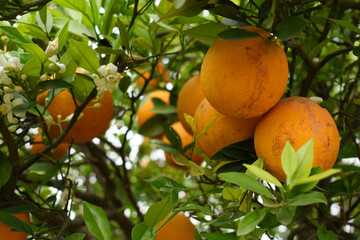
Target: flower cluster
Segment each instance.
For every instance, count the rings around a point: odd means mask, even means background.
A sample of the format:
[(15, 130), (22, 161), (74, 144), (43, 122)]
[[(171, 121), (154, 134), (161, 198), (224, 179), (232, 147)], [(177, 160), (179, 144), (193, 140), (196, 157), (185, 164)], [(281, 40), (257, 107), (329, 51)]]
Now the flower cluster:
[(95, 85), (96, 85), (98, 92), (98, 96), (102, 96), (104, 92), (113, 88), (115, 84), (116, 83), (120, 81), (120, 73), (116, 70), (118, 70), (116, 66), (114, 64), (110, 63), (109, 64), (100, 66), (97, 70), (101, 75), (101, 78), (98, 76), (94, 74), (93, 76)]
[[(66, 65), (59, 62), (57, 62), (57, 58), (59, 39), (57, 38), (54, 40), (49, 42), (49, 43), (45, 51), (46, 56), (60, 68), (59, 73), (64, 73), (66, 70)], [(50, 64), (49, 67), (50, 69), (54, 67), (55, 66)]]

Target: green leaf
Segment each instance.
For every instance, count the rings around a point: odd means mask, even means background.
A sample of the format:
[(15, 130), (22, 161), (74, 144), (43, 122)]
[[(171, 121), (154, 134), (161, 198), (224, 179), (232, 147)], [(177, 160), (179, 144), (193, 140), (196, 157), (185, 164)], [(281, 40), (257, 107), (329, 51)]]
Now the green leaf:
[(265, 208), (264, 208), (260, 210), (255, 210), (247, 214), (239, 223), (236, 234), (239, 236), (247, 235), (248, 234), (254, 230), (258, 224), (262, 221), (266, 214), (267, 209)]
[(358, 57), (360, 57), (360, 47), (354, 47), (353, 52), (354, 55)]
[(272, 1), (271, 9), (270, 10), (266, 19), (265, 20), (263, 25), (264, 25), (266, 29), (267, 29), (271, 28), (274, 22), (276, 16), (275, 11), (276, 13), (276, 5), (277, 1)]
[(273, 199), (274, 197), (265, 186), (258, 181), (251, 177), (243, 173), (231, 172), (227, 173), (223, 173), (219, 174), (219, 177), (228, 182), (233, 183), (246, 189)]
[(26, 50), (28, 52), (35, 58), (39, 60), (43, 65), (47, 59), (47, 57), (45, 53), (37, 44), (31, 43), (26, 43), (22, 45), (22, 48)]
[(144, 237), (145, 232), (147, 232), (149, 228), (145, 222), (142, 222), (138, 224), (132, 229), (131, 237), (132, 235), (132, 240), (142, 240), (143, 235)]
[(72, 82), (74, 94), (77, 100), (78, 99), (82, 103), (91, 92), (95, 86), (95, 85), (90, 77), (86, 75), (78, 73), (76, 73), (74, 80)]
[(131, 84), (131, 78), (127, 76), (126, 76), (122, 78), (121, 79), (119, 83), (119, 89), (124, 93), (125, 93)]
[(202, 40), (210, 42), (212, 42), (218, 38), (218, 34), (222, 32), (228, 28), (228, 27), (220, 23), (205, 23), (185, 31), (183, 32), (187, 35), (193, 38)]
[(336, 234), (330, 231), (328, 231), (326, 230), (326, 226), (323, 224), (321, 224), (317, 229), (317, 233), (319, 240), (338, 240), (338, 238)]
[(16, 114), (20, 114), (27, 111), (31, 109), (38, 104), (36, 103), (38, 102), (33, 102), (29, 103), (26, 103), (18, 106), (13, 109), (13, 113)]
[(203, 168), (192, 161), (189, 160), (187, 163), (187, 166), (189, 170), (188, 171), (188, 172), (190, 176), (201, 176), (205, 174), (205, 172)]
[(325, 196), (322, 193), (313, 191), (314, 192), (304, 193), (300, 194), (293, 198), (288, 200), (287, 203), (290, 206), (303, 206), (319, 203), (327, 204), (327, 200)]
[(173, 207), (172, 202), (169, 197), (167, 197), (162, 200), (151, 205), (146, 214), (144, 218), (144, 221), (151, 230), (154, 227), (163, 219), (169, 214), (172, 208)]
[(191, 17), (186, 17), (180, 16), (173, 19), (169, 24), (169, 25), (184, 24), (200, 23), (204, 23), (209, 21), (208, 20), (204, 18), (199, 16)]
[(119, 29), (120, 33), (120, 36), (122, 43), (126, 50), (130, 51), (130, 46), (129, 42), (128, 33), (125, 26), (121, 21), (119, 17), (117, 19), (117, 25)]
[(55, 36), (55, 38), (58, 38), (59, 40), (58, 47), (58, 51), (59, 53), (65, 44), (67, 40), (68, 35), (69, 23), (70, 20), (68, 20), (63, 27), (58, 30)]
[(254, 161), (256, 158), (256, 156), (253, 139), (249, 139), (234, 143), (223, 148), (216, 153), (212, 156), (211, 157), (212, 160), (216, 160), (227, 161), (237, 160), (248, 161), (246, 160)]
[(193, 204), (189, 204), (189, 205), (181, 207), (174, 209), (177, 211), (199, 211), (207, 215), (214, 215), (214, 213), (210, 210), (209, 209), (199, 205)]
[(53, 23), (53, 19), (51, 14), (49, 10), (45, 7), (38, 11), (37, 11), (35, 15), (36, 15), (36, 19), (37, 23), (41, 28), (44, 32), (50, 33), (50, 32), (52, 28)]
[(76, 233), (72, 234), (64, 239), (65, 240), (82, 240), (84, 239), (86, 235), (83, 233)]
[(234, 28), (235, 29), (230, 29), (223, 31), (218, 34), (219, 37), (228, 40), (233, 40), (231, 41), (245, 39), (251, 38), (260, 37), (262, 36), (259, 33), (253, 32), (248, 31), (244, 29)]
[(48, 38), (46, 33), (36, 24), (25, 22), (20, 20), (16, 22), (18, 23), (17, 29), (24, 35), (29, 35), (40, 39), (44, 41), (48, 41)]
[(21, 46), (26, 43), (32, 43), (32, 41), (26, 37), (21, 34), (17, 28), (10, 26), (8, 26), (0, 25), (0, 30), (1, 30), (7, 35), (10, 40), (14, 42), (20, 46)]
[(75, 87), (71, 84), (63, 80), (57, 79), (52, 79), (54, 80), (50, 80), (44, 81), (39, 83), (39, 87), (43, 89), (47, 89), (64, 88), (73, 88)]
[(41, 73), (42, 66), (41, 62), (38, 58), (34, 58), (30, 60), (22, 67), (21, 72), (21, 74), (25, 74), (26, 76), (33, 77), (40, 77)]
[(173, 152), (172, 154), (171, 152), (171, 156), (175, 163), (182, 166), (187, 166), (189, 161), (183, 154), (177, 152)]
[(201, 131), (198, 137), (198, 139), (212, 126), (220, 115), (220, 113), (217, 115), (212, 119), (210, 121)]
[(86, 225), (88, 229), (94, 236), (100, 240), (107, 240), (111, 239), (112, 232), (111, 231), (110, 225), (107, 217), (105, 213), (101, 208), (91, 204), (85, 201), (83, 201), (83, 214)]
[(360, 29), (351, 23), (347, 21), (338, 19), (335, 19), (327, 18), (331, 21), (341, 26), (349, 29), (356, 33), (360, 34)]
[(282, 185), (279, 180), (272, 175), (268, 172), (254, 165), (244, 164), (245, 167), (251, 172), (255, 175), (263, 180), (264, 180), (269, 183), (271, 183), (280, 188), (283, 188)]
[(93, 28), (77, 22), (74, 20), (68, 18), (60, 17), (55, 17), (53, 18), (54, 24), (53, 22), (54, 26), (60, 29), (68, 22), (69, 22), (69, 27), (68, 31), (73, 34), (77, 36), (88, 40), (89, 39), (85, 36), (89, 36), (95, 38), (96, 38), (96, 34)]
[(10, 178), (11, 176), (12, 171), (12, 167), (10, 162), (6, 155), (1, 151), (0, 152), (0, 189), (5, 185)]
[(289, 207), (284, 207), (277, 209), (276, 215), (276, 219), (282, 224), (285, 225), (289, 225), (291, 223), (294, 216), (295, 215), (296, 207), (292, 206), (287, 206)]
[(243, 192), (244, 191), (240, 188), (235, 189), (230, 187), (224, 187), (223, 191), (222, 192), (223, 198), (230, 201), (236, 202), (238, 201), (240, 197)]
[(316, 181), (319, 181), (326, 178), (338, 173), (342, 171), (339, 169), (329, 169), (326, 171), (322, 172), (318, 174), (313, 175), (303, 179), (301, 179), (295, 182), (294, 184), (297, 185), (305, 184)]
[(283, 41), (288, 40), (297, 36), (306, 26), (306, 22), (303, 17), (299, 16), (291, 16), (282, 20), (276, 27), (274, 33), (279, 39)]
[(314, 153), (314, 143), (315, 139), (313, 138), (300, 147), (296, 153), (298, 161), (297, 168), (294, 174), (293, 181), (295, 183), (298, 179), (302, 179), (307, 177), (310, 175), (313, 163)]
[(177, 113), (177, 108), (175, 106), (169, 105), (164, 105), (162, 106), (157, 106), (151, 109), (150, 112), (154, 112), (160, 114), (168, 114)]
[(122, 55), (126, 55), (124, 51), (120, 49), (114, 49), (110, 47), (101, 46), (95, 49), (96, 51), (97, 52), (101, 54), (113, 54)]
[(207, 5), (209, 3), (208, 2), (204, 0), (197, 1), (189, 0), (191, 1), (186, 1), (186, 2), (182, 7), (177, 9), (174, 7), (170, 8), (166, 13), (161, 16), (160, 17), (159, 21), (162, 21), (169, 18), (177, 16), (192, 17), (193, 17), (199, 14), (203, 9), (203, 7)]
[(195, 133), (196, 124), (194, 119), (195, 118), (191, 116), (185, 113), (184, 112), (184, 117), (186, 121), (189, 125), (190, 126), (193, 133)]
[(200, 234), (202, 235), (200, 236), (205, 237), (206, 240), (236, 240), (238, 239), (234, 233), (207, 233), (205, 232)]
[(163, 176), (150, 179), (148, 179), (144, 180), (149, 183), (156, 188), (161, 191), (165, 191), (176, 190), (180, 191), (183, 190), (187, 190), (187, 188), (181, 184), (167, 177)]
[(167, 139), (168, 139), (172, 146), (179, 150), (182, 150), (182, 143), (180, 138), (177, 132), (171, 127), (166, 126), (164, 129), (164, 133)]
[(97, 73), (97, 70), (100, 66), (99, 60), (95, 50), (94, 50), (89, 46), (87, 44), (71, 39), (70, 42), (70, 49), (73, 59), (76, 63), (79, 66), (92, 73)]
[(28, 224), (24, 221), (22, 221), (16, 217), (11, 214), (4, 212), (0, 212), (0, 222), (1, 222), (10, 227), (16, 230), (16, 231), (25, 232), (29, 234), (31, 234), (31, 229), (27, 226)]
[(82, 13), (85, 18), (83, 18), (84, 23), (89, 26), (93, 26), (93, 22), (91, 10), (86, 0), (75, 0), (77, 1), (69, 0), (54, 0), (52, 1), (59, 5), (65, 7), (72, 9), (78, 12)]
[(287, 183), (290, 183), (293, 175), (295, 171), (297, 168), (298, 163), (298, 159), (295, 151), (289, 141), (287, 141), (283, 149), (281, 157), (282, 167), (287, 177), (286, 180)]

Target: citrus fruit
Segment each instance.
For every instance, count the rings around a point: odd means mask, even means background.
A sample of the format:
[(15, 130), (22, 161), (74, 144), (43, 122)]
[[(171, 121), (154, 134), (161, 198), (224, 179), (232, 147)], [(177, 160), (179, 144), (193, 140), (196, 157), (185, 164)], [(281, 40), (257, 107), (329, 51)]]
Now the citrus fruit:
[[(182, 148), (183, 148), (192, 143), (193, 139), (192, 135), (189, 134), (184, 128), (180, 121), (174, 123), (169, 127), (171, 127), (176, 131), (180, 138), (182, 143)], [(166, 159), (167, 162), (171, 165), (178, 168), (185, 169), (186, 169), (186, 167), (176, 164), (169, 153), (165, 153)], [(203, 158), (200, 154), (196, 153), (192, 153), (192, 161), (197, 164), (199, 165), (203, 162)], [(169, 140), (168, 140), (165, 135), (162, 139), (164, 143), (170, 144)], [(185, 152), (187, 156), (188, 155), (190, 154), (190, 149)]]
[[(1, 222), (0, 223), (0, 240), (25, 240), (27, 236), (27, 233), (16, 231), (12, 231), (10, 227)], [(17, 214), (13, 214), (13, 216), (17, 217), (19, 220), (24, 221), (28, 223), (30, 223), (30, 217), (28, 213), (21, 213)]]
[(167, 104), (171, 103), (170, 102), (170, 94), (168, 91), (164, 90), (155, 90), (146, 96), (145, 95), (146, 99), (142, 106), (141, 105), (137, 113), (137, 118), (139, 126), (141, 126), (148, 120), (152, 117), (156, 115), (156, 113), (151, 111), (155, 106), (154, 105), (152, 101), (152, 98), (158, 98), (160, 99)]
[[(160, 229), (157, 232), (155, 240), (195, 240), (195, 226), (191, 223), (190, 219), (181, 213), (179, 213), (176, 215), (170, 220)], [(168, 219), (169, 215), (167, 217), (160, 222), (157, 226), (161, 226), (163, 222), (164, 222)]]
[[(31, 153), (34, 154), (39, 152), (42, 150), (46, 147), (44, 143), (43, 142), (42, 134), (40, 133), (39, 133), (34, 136), (33, 141), (31, 145)], [(53, 155), (52, 155), (54, 160), (57, 161), (61, 159), (67, 153), (69, 145), (66, 143), (61, 143), (54, 149), (53, 150)]]
[(232, 41), (219, 38), (212, 44), (205, 56), (201, 69), (201, 83), (205, 96), (213, 107), (218, 111), (226, 115), (239, 118), (249, 118), (259, 116), (266, 112), (279, 101), (287, 85), (288, 73), (288, 64), (286, 56), (280, 43), (273, 38), (271, 38), (271, 34), (260, 28), (249, 26), (239, 28), (247, 31), (257, 33), (262, 36)]
[(220, 113), (212, 107), (209, 103), (205, 97), (198, 107), (195, 113), (196, 131), (198, 137), (201, 132), (209, 123), (212, 120), (217, 116), (218, 116), (215, 121), (198, 140), (198, 146), (206, 155), (210, 157), (223, 148), (231, 144), (245, 140), (253, 138), (256, 125), (260, 117), (257, 117), (245, 119), (241, 119), (230, 117)]
[(281, 100), (267, 113), (263, 116), (256, 127), (254, 139), (256, 153), (258, 157), (264, 156), (264, 167), (277, 178), (282, 181), (286, 181), (286, 176), (283, 170), (281, 160), (281, 154), (286, 142), (289, 141), (296, 151), (304, 144), (312, 138), (315, 138), (314, 145), (314, 152), (313, 167), (317, 166), (321, 166), (323, 171), (332, 168), (336, 161), (339, 149), (340, 139), (337, 127), (332, 117), (327, 110), (321, 107), (312, 100), (302, 97), (289, 97)]
[[(160, 63), (160, 62), (156, 64), (154, 73), (153, 74), (153, 78), (149, 81), (148, 85), (154, 87), (161, 81), (166, 82), (168, 82), (169, 74), (169, 72), (162, 63)], [(151, 72), (149, 71), (140, 70), (139, 72), (143, 75), (138, 78), (136, 83), (137, 83), (138, 86), (143, 86), (145, 83), (145, 79), (148, 79), (150, 76)]]
[(193, 117), (197, 108), (200, 103), (204, 98), (204, 96), (203, 92), (201, 88), (200, 80), (200, 76), (196, 75), (189, 79), (183, 86), (179, 93), (178, 101), (177, 104), (177, 108), (178, 118), (179, 120), (182, 124), (187, 132), (192, 135), (193, 134), (192, 130), (190, 126), (186, 121), (184, 116), (184, 112), (185, 113)]
[[(75, 122), (70, 131), (64, 139), (63, 142), (72, 142), (78, 144), (88, 142), (94, 138), (102, 135), (106, 131), (113, 116), (114, 110), (113, 99), (110, 91), (105, 91), (103, 98), (99, 101), (91, 101), (82, 112), (83, 116)], [(47, 110), (51, 115), (54, 121), (58, 123), (58, 116), (61, 115), (61, 120), (64, 120), (68, 116), (74, 113), (76, 107), (72, 96), (66, 89), (54, 97), (48, 106)], [(58, 138), (61, 132), (59, 126), (55, 125), (50, 126), (49, 134), (54, 138)], [(41, 106), (45, 104), (46, 91), (38, 96), (37, 100)], [(60, 125), (64, 130), (68, 123), (63, 121)], [(76, 105), (82, 104), (76, 100)], [(100, 106), (96, 106), (97, 103), (100, 103)]]

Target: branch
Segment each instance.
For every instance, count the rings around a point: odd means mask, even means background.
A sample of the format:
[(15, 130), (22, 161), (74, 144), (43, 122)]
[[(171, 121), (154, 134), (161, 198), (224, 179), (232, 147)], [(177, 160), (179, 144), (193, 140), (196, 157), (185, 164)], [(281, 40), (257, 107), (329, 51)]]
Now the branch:
[(346, 10), (347, 9), (353, 9), (360, 10), (360, 2), (357, 2), (345, 0), (339, 0), (339, 5), (341, 8)]
[[(52, 0), (39, 0), (37, 1), (36, 1), (24, 4), (23, 6), (14, 12), (8, 14), (3, 16), (0, 20), (10, 20), (14, 19), (19, 15), (34, 11), (37, 11), (47, 4), (47, 3), (51, 1)], [(37, 7), (38, 8), (33, 8), (33, 7)], [(31, 9), (32, 8), (34, 9)]]

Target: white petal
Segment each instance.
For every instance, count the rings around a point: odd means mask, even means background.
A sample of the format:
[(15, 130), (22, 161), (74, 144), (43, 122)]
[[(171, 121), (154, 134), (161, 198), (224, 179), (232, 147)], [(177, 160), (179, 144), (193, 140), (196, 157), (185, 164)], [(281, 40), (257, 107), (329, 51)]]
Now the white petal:
[(107, 63), (108, 74), (113, 74), (117, 73), (117, 68), (114, 64), (110, 63), (108, 65)]
[(13, 107), (20, 106), (18, 105), (23, 105), (23, 103), (24, 103), (22, 98), (18, 98), (12, 101), (12, 103)]
[(13, 94), (5, 94), (3, 98), (3, 100), (5, 103), (6, 104), (11, 104), (11, 99), (13, 99)]
[(5, 55), (1, 53), (0, 56), (0, 66), (5, 67), (7, 65), (7, 61), (4, 56)]
[(18, 121), (18, 119), (14, 118), (12, 112), (10, 112), (7, 114), (7, 118), (10, 123), (17, 123)]
[(99, 73), (103, 76), (106, 76), (107, 74), (107, 70), (105, 65), (100, 66), (98, 69), (97, 69)]

